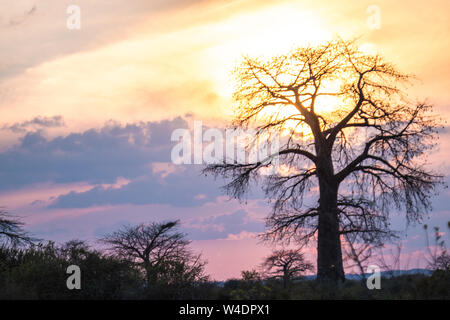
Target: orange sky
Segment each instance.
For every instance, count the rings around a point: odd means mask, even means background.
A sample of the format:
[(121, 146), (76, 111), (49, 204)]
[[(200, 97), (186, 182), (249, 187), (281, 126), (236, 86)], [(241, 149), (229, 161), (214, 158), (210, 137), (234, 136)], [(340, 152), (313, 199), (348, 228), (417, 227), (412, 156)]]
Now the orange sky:
[[(360, 44), (369, 50), (380, 52), (406, 72), (417, 75), (420, 80), (412, 92), (420, 97), (429, 98), (446, 117), (449, 100), (450, 40), (447, 33), (450, 28), (450, 21), (446, 12), (450, 12), (450, 3), (446, 1), (343, 1), (200, 1), (190, 5), (181, 5), (155, 12), (134, 12), (137, 18), (115, 33), (114, 25), (121, 22), (120, 11), (101, 17), (97, 40), (90, 32), (95, 19), (102, 11), (102, 6), (93, 6), (87, 1), (80, 1), (82, 29), (70, 31), (62, 25), (49, 24), (48, 19), (57, 16), (56, 22), (63, 22), (67, 15), (63, 12), (37, 10), (21, 25), (2, 28), (7, 37), (1, 41), (7, 60), (20, 64), (32, 55), (42, 55), (41, 59), (3, 78), (0, 83), (2, 122), (13, 123), (39, 115), (44, 116), (63, 115), (70, 130), (103, 123), (110, 118), (125, 121), (150, 120), (169, 118), (191, 112), (198, 118), (219, 118), (227, 120), (230, 115), (232, 84), (229, 73), (242, 54), (269, 55), (308, 43), (319, 43), (338, 35), (346, 38), (361, 37)], [(58, 42), (45, 45), (37, 43), (30, 49), (25, 43), (11, 40), (29, 32), (36, 36), (53, 33), (62, 46), (80, 42), (79, 50), (75, 47), (65, 54), (51, 54), (50, 46), (58, 46)], [(381, 26), (380, 30), (371, 30), (368, 24), (369, 14), (367, 10), (370, 4), (380, 7)], [(82, 45), (85, 37), (92, 37), (88, 45)], [(33, 44), (36, 40), (27, 39)]]

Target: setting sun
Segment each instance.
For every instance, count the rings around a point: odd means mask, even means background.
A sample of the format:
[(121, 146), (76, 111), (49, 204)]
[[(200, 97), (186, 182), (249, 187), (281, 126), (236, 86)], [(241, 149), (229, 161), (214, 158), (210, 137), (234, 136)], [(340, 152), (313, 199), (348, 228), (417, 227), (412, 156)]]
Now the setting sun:
[(300, 10), (297, 4), (281, 4), (262, 9), (255, 12), (237, 14), (226, 20), (204, 27), (212, 34), (223, 34), (219, 44), (215, 44), (205, 51), (206, 60), (211, 72), (210, 77), (214, 80), (217, 93), (224, 98), (230, 98), (234, 89), (230, 71), (234, 69), (242, 56), (261, 57), (269, 57), (287, 52), (297, 46), (312, 44), (317, 44), (331, 37), (332, 33), (328, 30), (321, 18), (309, 10)]

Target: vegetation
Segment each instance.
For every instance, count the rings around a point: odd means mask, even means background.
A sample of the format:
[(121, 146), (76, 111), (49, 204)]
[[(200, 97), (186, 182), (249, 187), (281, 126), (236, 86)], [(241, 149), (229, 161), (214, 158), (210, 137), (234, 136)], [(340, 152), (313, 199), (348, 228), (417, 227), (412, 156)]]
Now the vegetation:
[[(437, 299), (450, 299), (450, 271), (436, 270), (431, 276), (419, 275), (405, 275), (389, 278), (381, 278), (381, 290), (368, 290), (364, 282), (347, 279), (338, 291), (331, 291), (317, 284), (316, 280), (297, 278), (286, 287), (281, 279), (265, 279), (255, 271), (243, 272), (243, 278), (231, 280), (221, 283), (204, 281), (188, 282), (181, 287), (179, 282), (175, 284), (165, 280), (147, 287), (145, 277), (132, 263), (104, 254), (87, 246), (82, 241), (72, 241), (58, 247), (52, 243), (35, 245), (25, 249), (0, 247), (0, 299), (223, 299), (227, 300), (268, 299)], [(68, 290), (66, 286), (67, 273), (66, 268), (73, 264), (78, 265), (82, 271), (81, 290)]]
[[(381, 290), (368, 290), (364, 281), (347, 280), (336, 290), (330, 290), (313, 279), (302, 277), (303, 273), (312, 268), (299, 250), (276, 250), (262, 262), (262, 272), (255, 270), (242, 270), (242, 278), (219, 282), (210, 281), (204, 273), (205, 262), (190, 250), (185, 235), (177, 231), (178, 222), (142, 224), (137, 226), (127, 226), (100, 239), (100, 243), (108, 245), (104, 250), (94, 249), (83, 241), (73, 240), (60, 245), (50, 242), (29, 243), (18, 247), (7, 241), (0, 242), (0, 299), (223, 299), (227, 300), (258, 299), (450, 299), (450, 271), (447, 264), (439, 263), (449, 256), (444, 248), (445, 244), (439, 237), (435, 240), (442, 245), (437, 249), (433, 266), (435, 270), (431, 276), (417, 274), (392, 277), (381, 279)], [(66, 285), (68, 277), (67, 268), (72, 265), (78, 266), (81, 271), (81, 290), (69, 290)], [(16, 232), (23, 235), (24, 231), (19, 227)]]
[[(8, 248), (4, 246), (0, 248), (0, 299), (111, 299), (132, 298), (139, 291), (141, 286), (139, 273), (127, 262), (108, 257), (98, 251), (91, 249), (82, 241), (71, 241), (58, 247), (51, 242), (45, 244), (41, 243), (27, 248)], [(66, 286), (66, 280), (68, 276), (66, 270), (69, 265), (78, 265), (82, 271), (81, 284), (81, 290), (69, 290)]]
[(450, 273), (442, 271), (435, 271), (432, 276), (419, 275), (405, 275), (389, 278), (381, 278), (381, 290), (368, 290), (364, 282), (353, 280), (346, 280), (340, 288), (336, 290), (330, 290), (322, 285), (318, 284), (316, 280), (299, 280), (295, 282), (287, 289), (283, 287), (283, 282), (276, 280), (257, 281), (251, 282), (243, 280), (228, 280), (218, 292), (220, 294), (215, 298), (226, 299), (304, 299), (308, 300), (313, 299), (360, 299), (364, 300), (377, 299), (450, 299)]
[[(127, 226), (99, 240), (101, 244), (107, 244), (106, 250), (93, 249), (85, 241), (73, 240), (57, 246), (54, 242), (38, 242), (32, 238), (17, 224), (13, 224), (14, 228), (9, 228), (8, 235), (0, 244), (0, 299), (181, 299), (206, 298), (207, 291), (202, 289), (208, 286), (208, 278), (204, 273), (205, 264), (200, 255), (194, 255), (188, 247), (190, 241), (185, 239), (185, 235), (176, 231), (178, 221), (163, 223), (141, 224), (137, 226)], [(68, 277), (67, 268), (73, 264), (81, 269), (81, 290), (69, 290), (65, 283)], [(16, 223), (17, 220), (7, 220)]]

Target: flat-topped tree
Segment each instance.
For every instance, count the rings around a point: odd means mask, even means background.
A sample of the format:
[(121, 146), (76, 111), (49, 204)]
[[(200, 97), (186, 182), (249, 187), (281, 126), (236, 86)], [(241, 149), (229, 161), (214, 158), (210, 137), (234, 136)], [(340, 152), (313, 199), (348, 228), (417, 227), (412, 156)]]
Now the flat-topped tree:
[[(407, 222), (418, 221), (430, 208), (430, 197), (442, 177), (425, 168), (425, 154), (433, 147), (439, 123), (430, 115), (431, 106), (425, 103), (414, 104), (407, 101), (402, 89), (410, 78), (379, 56), (361, 53), (353, 42), (336, 40), (321, 46), (296, 49), (288, 54), (274, 57), (268, 60), (245, 58), (235, 72), (237, 87), (234, 95), (237, 105), (233, 128), (256, 129), (255, 138), (266, 139), (276, 132), (284, 132), (278, 158), (285, 170), (266, 176), (261, 175), (261, 169), (271, 165), (271, 161), (239, 163), (232, 161), (207, 166), (205, 172), (223, 176), (231, 180), (225, 187), (230, 195), (239, 198), (244, 197), (252, 179), (260, 180), (267, 197), (273, 202), (273, 212), (267, 219), (268, 229), (263, 237), (267, 240), (296, 240), (303, 243), (317, 236), (317, 273), (319, 282), (336, 283), (344, 280), (340, 235), (346, 234), (356, 241), (379, 243), (393, 235), (389, 227), (389, 209), (405, 209)], [(318, 197), (317, 205), (305, 202), (305, 195)]]
[(202, 259), (200, 254), (194, 254), (189, 247), (191, 241), (186, 239), (186, 235), (178, 231), (179, 221), (167, 221), (169, 222), (141, 224), (134, 226), (124, 226), (119, 230), (107, 235), (100, 239), (100, 242), (106, 245), (106, 249), (111, 255), (139, 266), (144, 272), (148, 285), (153, 285), (159, 282), (172, 285), (176, 284), (178, 285), (207, 280), (207, 276), (203, 273), (206, 262)]
[(281, 278), (283, 281), (283, 287), (286, 288), (291, 280), (297, 277), (300, 277), (305, 272), (313, 269), (313, 267), (305, 258), (303, 254), (300, 249), (283, 249), (274, 251), (267, 257), (266, 257), (262, 265), (265, 270), (267, 275), (272, 278)]

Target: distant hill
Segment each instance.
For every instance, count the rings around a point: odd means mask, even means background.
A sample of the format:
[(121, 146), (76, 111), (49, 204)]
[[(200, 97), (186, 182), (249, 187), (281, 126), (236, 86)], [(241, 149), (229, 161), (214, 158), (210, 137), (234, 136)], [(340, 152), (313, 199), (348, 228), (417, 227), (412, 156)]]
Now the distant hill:
[[(428, 276), (432, 276), (433, 271), (428, 269), (414, 268), (416, 269), (404, 270), (381, 271), (381, 276), (385, 278), (391, 278), (392, 276), (409, 275), (422, 274)], [(362, 276), (359, 274), (345, 274), (345, 278), (349, 280), (361, 280)], [(224, 286), (227, 281), (212, 281), (212, 283), (220, 287), (224, 287)], [(307, 276), (303, 276), (302, 279), (310, 280), (314, 280), (316, 277), (316, 275), (309, 275)], [(371, 273), (366, 273), (366, 278), (372, 275)], [(241, 279), (228, 279), (230, 280), (235, 280), (239, 281)], [(265, 282), (265, 280), (262, 281)]]
[[(433, 273), (433, 271), (428, 269), (424, 269), (416, 268), (417, 269), (403, 270), (382, 271), (380, 276), (387, 278), (394, 276), (394, 277), (402, 275), (406, 275), (421, 274), (429, 276)], [(351, 280), (359, 280), (363, 277), (359, 274), (347, 274), (346, 273), (345, 278)], [(308, 276), (304, 276), (304, 279), (312, 280), (316, 278), (316, 275), (310, 275)], [(366, 278), (372, 275), (371, 273), (366, 273)]]

